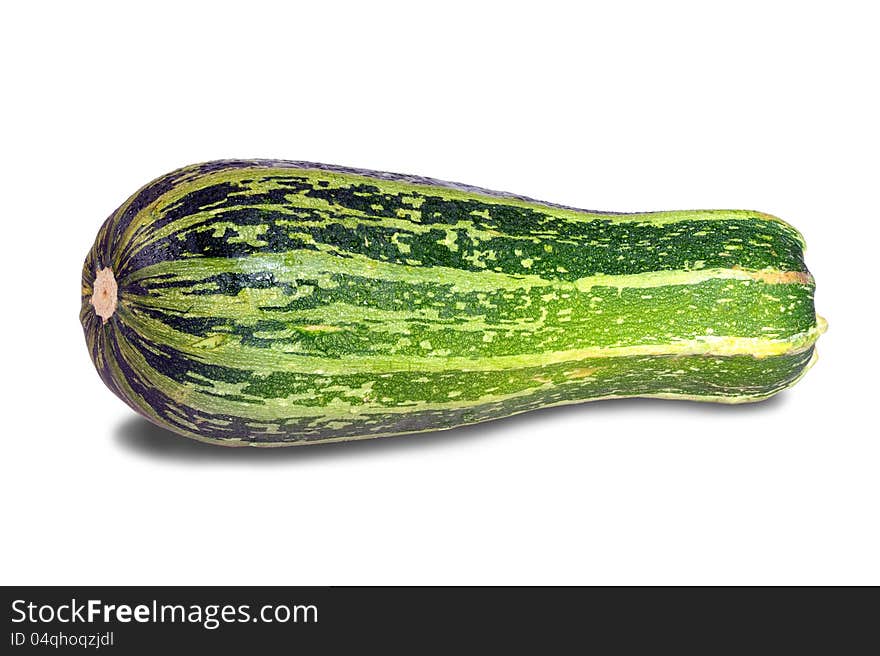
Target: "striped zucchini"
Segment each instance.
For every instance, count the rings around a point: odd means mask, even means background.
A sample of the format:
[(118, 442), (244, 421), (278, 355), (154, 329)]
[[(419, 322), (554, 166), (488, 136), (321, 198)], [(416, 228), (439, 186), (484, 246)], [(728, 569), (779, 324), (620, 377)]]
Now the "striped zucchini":
[(803, 262), (804, 241), (796, 230), (773, 216), (750, 211), (680, 211), (627, 214), (586, 211), (433, 179), (290, 161), (232, 160), (195, 165), (164, 175), (132, 195), (103, 225), (83, 265), (81, 319), (91, 356), (103, 381), (124, 401), (153, 422), (188, 437), (224, 445), (271, 446), (336, 441), (449, 428), (499, 418), (542, 407), (600, 399), (637, 396), (739, 403), (764, 399), (795, 383), (815, 359), (814, 344), (825, 324), (813, 311), (814, 282)]

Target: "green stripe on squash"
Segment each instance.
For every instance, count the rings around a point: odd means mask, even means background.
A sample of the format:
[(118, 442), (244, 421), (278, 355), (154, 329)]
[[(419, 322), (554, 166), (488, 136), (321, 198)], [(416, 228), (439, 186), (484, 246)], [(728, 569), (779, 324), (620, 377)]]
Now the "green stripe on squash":
[(273, 446), (353, 439), (441, 429), (498, 418), (541, 407), (606, 398), (639, 396), (739, 403), (763, 399), (795, 383), (815, 359), (814, 343), (825, 326), (813, 307), (814, 282), (803, 262), (804, 240), (796, 230), (773, 216), (749, 211), (689, 211), (622, 214), (583, 211), (486, 190), (428, 179), (299, 162), (230, 160), (190, 166), (145, 185), (106, 220), (83, 266), (81, 319), (92, 358), (104, 382), (129, 405), (159, 425), (192, 438), (228, 445)]

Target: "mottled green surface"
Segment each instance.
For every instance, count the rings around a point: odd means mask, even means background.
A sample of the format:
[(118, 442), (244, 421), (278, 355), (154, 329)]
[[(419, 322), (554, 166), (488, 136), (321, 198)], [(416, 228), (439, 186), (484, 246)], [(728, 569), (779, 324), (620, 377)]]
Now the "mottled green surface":
[[(284, 163), (223, 162), (176, 171), (139, 192), (108, 219), (84, 265), (82, 320), (96, 366), (110, 388), (150, 419), (188, 436), (231, 444), (298, 443), (435, 429), (486, 420), (548, 405), (619, 396), (655, 396), (736, 402), (762, 399), (793, 383), (810, 363), (819, 330), (813, 304), (813, 282), (802, 261), (803, 240), (793, 228), (768, 215), (742, 211), (695, 211), (621, 215), (583, 212), (426, 181), (411, 181)], [(104, 325), (89, 304), (96, 270), (110, 266), (119, 281), (119, 309)]]

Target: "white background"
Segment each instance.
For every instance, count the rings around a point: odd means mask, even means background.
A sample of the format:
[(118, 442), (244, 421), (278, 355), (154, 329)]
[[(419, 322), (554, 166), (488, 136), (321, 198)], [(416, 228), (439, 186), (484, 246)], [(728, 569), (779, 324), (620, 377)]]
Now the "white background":
[[(588, 9), (580, 3), (248, 3), (6, 3), (0, 16), (3, 258), (3, 399), (0, 582), (7, 584), (438, 584), (465, 583), (654, 584), (880, 584), (880, 447), (876, 425), (878, 182), (878, 25), (869, 3), (741, 2), (732, 4), (619, 2)], [(808, 263), (818, 281), (817, 308), (831, 322), (816, 366), (797, 387), (765, 403), (739, 408), (666, 401), (614, 401), (558, 409), (446, 433), (274, 451), (212, 448), (153, 429), (104, 388), (89, 359), (78, 322), (80, 265), (103, 219), (142, 183), (183, 164), (224, 157), (292, 158), (434, 176), (587, 208), (625, 211), (698, 208), (751, 208), (777, 214), (800, 228), (809, 242)]]

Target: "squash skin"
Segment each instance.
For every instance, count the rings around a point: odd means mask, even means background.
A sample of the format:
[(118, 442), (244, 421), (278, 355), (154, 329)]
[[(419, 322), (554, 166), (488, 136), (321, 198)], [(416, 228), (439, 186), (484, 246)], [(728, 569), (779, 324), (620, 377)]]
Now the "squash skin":
[[(181, 168), (146, 185), (114, 212), (103, 225), (83, 266), (81, 319), (91, 357), (104, 382), (131, 407), (159, 425), (191, 438), (231, 446), (274, 446), (344, 440), (452, 428), (549, 406), (608, 398), (640, 396), (738, 403), (764, 399), (795, 383), (815, 359), (814, 343), (825, 326), (813, 308), (814, 283), (803, 261), (803, 239), (797, 231), (773, 216), (749, 211), (693, 211), (626, 214), (587, 211), (433, 179), (307, 163), (270, 160), (225, 160)], [(118, 305), (106, 321), (94, 311), (95, 280), (107, 268), (118, 285)]]

